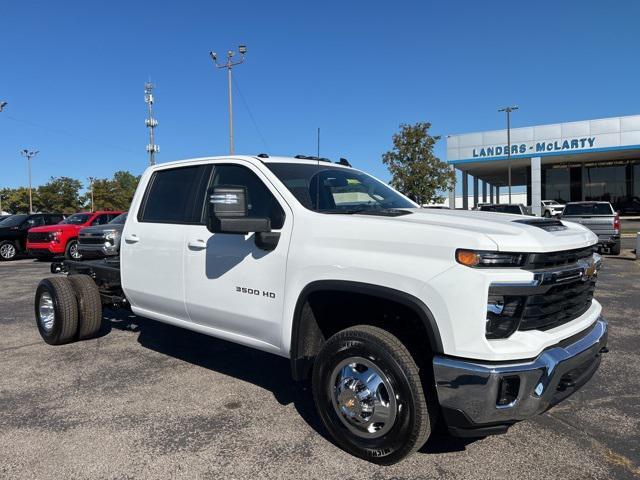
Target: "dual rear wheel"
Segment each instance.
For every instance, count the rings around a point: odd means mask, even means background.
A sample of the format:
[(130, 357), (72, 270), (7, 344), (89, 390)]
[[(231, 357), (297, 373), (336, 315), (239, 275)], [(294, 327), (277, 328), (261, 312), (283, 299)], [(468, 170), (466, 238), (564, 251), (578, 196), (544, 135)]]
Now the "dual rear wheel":
[(42, 337), (48, 344), (57, 345), (68, 343), (77, 340), (90, 338), (96, 335), (100, 329), (102, 316), (102, 306), (99, 292), (92, 278), (87, 275), (73, 275), (66, 277), (62, 276), (46, 278), (39, 283), (35, 298), (35, 313), (37, 326)]

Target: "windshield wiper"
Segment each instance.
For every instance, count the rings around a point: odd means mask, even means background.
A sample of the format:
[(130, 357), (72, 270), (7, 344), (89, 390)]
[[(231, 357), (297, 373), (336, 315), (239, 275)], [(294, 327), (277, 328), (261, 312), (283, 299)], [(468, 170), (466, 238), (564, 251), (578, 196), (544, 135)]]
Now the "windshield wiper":
[(322, 213), (351, 215), (356, 214), (368, 215), (387, 216), (398, 216), (410, 214), (411, 212), (404, 210), (393, 208), (389, 208), (379, 207), (375, 208), (367, 207), (359, 207), (361, 208), (342, 209), (330, 210), (326, 210)]

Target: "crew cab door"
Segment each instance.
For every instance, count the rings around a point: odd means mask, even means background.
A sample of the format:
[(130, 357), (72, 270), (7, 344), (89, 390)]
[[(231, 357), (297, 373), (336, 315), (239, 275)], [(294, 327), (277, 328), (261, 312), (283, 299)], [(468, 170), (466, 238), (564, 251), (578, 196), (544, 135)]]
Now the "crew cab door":
[(202, 215), (200, 224), (185, 226), (185, 297), (187, 311), (192, 322), (212, 327), (220, 331), (220, 336), (258, 347), (270, 348), (266, 344), (280, 348), (286, 264), (293, 219), (289, 207), (273, 186), (259, 170), (247, 162), (231, 161), (214, 164), (207, 188), (223, 185), (241, 186), (246, 188), (249, 216), (270, 218), (272, 230), (281, 233), (275, 250), (266, 251), (256, 246), (255, 233), (242, 234), (212, 233), (207, 229), (205, 219), (205, 197), (201, 201), (200, 210)]
[(184, 321), (188, 319), (184, 301), (184, 285), (183, 262), (185, 238), (185, 226), (194, 222), (194, 206), (198, 194), (204, 196), (204, 184), (201, 184), (209, 167), (200, 165), (156, 170), (147, 185), (143, 200), (135, 215), (131, 215), (125, 225), (121, 246), (121, 271), (123, 288), (136, 313), (146, 314), (154, 317), (163, 316)]

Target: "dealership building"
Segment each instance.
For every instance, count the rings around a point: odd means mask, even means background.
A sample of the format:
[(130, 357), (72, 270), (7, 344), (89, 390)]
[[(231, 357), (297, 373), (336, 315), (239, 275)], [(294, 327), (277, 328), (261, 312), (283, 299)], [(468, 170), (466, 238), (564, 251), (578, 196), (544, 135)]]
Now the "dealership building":
[(556, 200), (561, 203), (586, 200), (608, 201), (624, 213), (640, 213), (640, 115), (635, 115), (564, 123), (560, 123), (510, 129), (510, 151), (508, 146), (507, 129), (447, 136), (447, 163), (462, 173), (462, 201), (455, 202), (455, 188), (450, 192), (449, 204), (468, 209), (480, 203), (495, 202), (506, 193), (511, 176), (511, 187), (525, 187), (527, 204), (540, 216), (541, 200)]

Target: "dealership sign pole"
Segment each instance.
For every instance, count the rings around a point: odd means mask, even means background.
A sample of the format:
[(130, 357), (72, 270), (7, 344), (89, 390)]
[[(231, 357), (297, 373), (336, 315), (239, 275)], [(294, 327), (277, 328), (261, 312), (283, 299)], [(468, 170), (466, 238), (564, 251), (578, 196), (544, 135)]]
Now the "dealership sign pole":
[(506, 112), (507, 120), (507, 156), (508, 178), (508, 192), (509, 204), (512, 203), (511, 193), (512, 189), (511, 164), (511, 153), (510, 130), (510, 113), (513, 111), (518, 109), (518, 106), (508, 106), (510, 107), (505, 107), (498, 110), (500, 112)]

